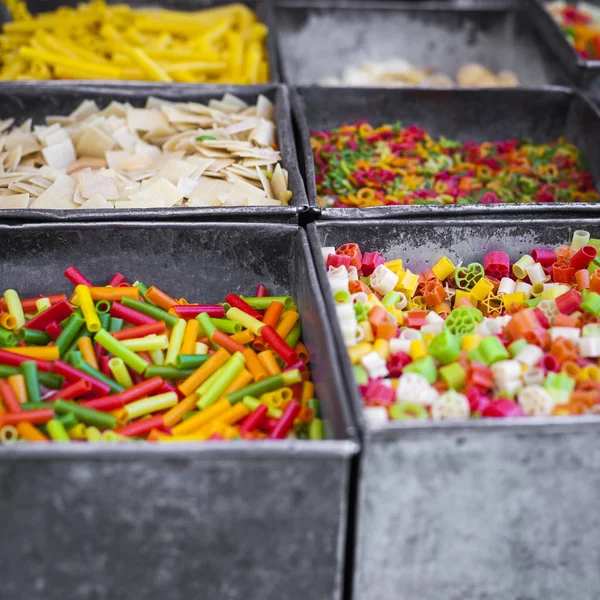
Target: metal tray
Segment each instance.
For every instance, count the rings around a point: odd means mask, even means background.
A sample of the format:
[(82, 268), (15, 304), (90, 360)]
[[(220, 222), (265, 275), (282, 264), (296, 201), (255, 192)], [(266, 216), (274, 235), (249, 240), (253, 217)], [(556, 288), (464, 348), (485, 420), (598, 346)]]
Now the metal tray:
[[(266, 42), (269, 59), (270, 82), (280, 82), (281, 78), (278, 65), (277, 47), (272, 8), (269, 0), (246, 1), (239, 0), (256, 12), (258, 17), (269, 29)], [(172, 10), (187, 11), (193, 11), (236, 2), (236, 0), (161, 0), (157, 2), (153, 0), (131, 0), (126, 3), (132, 7), (137, 8), (158, 7)], [(74, 7), (81, 3), (80, 0), (25, 0), (28, 10), (33, 14), (54, 11), (63, 6)], [(5, 23), (12, 20), (10, 13), (4, 4), (0, 8), (0, 28)], [(119, 84), (119, 80), (96, 80), (105, 85)], [(120, 4), (119, 0), (106, 0), (108, 4)], [(43, 87), (47, 81), (37, 81)], [(179, 82), (164, 85), (171, 85), (180, 86)]]
[(555, 61), (553, 55), (537, 37), (526, 12), (510, 2), (475, 3), (439, 2), (367, 2), (324, 0), (316, 2), (303, 0), (274, 6), (281, 72), (285, 82), (294, 85), (311, 85), (330, 75), (341, 76), (344, 67), (359, 64), (364, 61), (402, 58), (419, 68), (433, 68), (454, 78), (459, 66), (469, 62), (480, 62), (496, 72), (505, 69), (513, 70), (524, 85), (533, 86), (568, 84), (568, 80)]
[[(433, 135), (443, 135), (460, 139), (482, 141), (509, 138), (530, 137), (539, 142), (548, 141), (564, 136), (579, 147), (587, 157), (597, 188), (600, 183), (600, 155), (596, 141), (600, 136), (600, 113), (582, 93), (565, 88), (520, 88), (497, 90), (450, 89), (446, 90), (382, 88), (325, 88), (312, 86), (291, 89), (292, 108), (299, 136), (300, 161), (305, 179), (310, 205), (315, 211), (317, 204), (313, 157), (310, 142), (310, 129), (325, 129), (367, 118), (375, 125), (400, 120), (407, 125), (414, 123), (426, 129)], [(446, 217), (472, 214), (487, 216), (494, 214), (507, 216), (516, 213), (534, 214), (561, 211), (583, 214), (600, 215), (600, 203), (556, 203), (551, 205), (539, 204), (453, 205), (446, 206), (433, 205), (357, 208), (335, 208), (321, 210), (323, 219), (366, 219), (417, 216)]]
[(198, 220), (260, 221), (269, 220), (296, 222), (300, 213), (306, 211), (307, 200), (304, 185), (298, 168), (296, 150), (293, 137), (287, 86), (270, 84), (253, 86), (232, 86), (151, 84), (132, 82), (115, 84), (108, 86), (98, 83), (70, 83), (51, 81), (40, 87), (37, 82), (1, 82), (0, 87), (0, 118), (16, 117), (18, 123), (32, 117), (36, 124), (41, 124), (46, 116), (56, 114), (67, 114), (73, 110), (85, 99), (93, 99), (102, 107), (108, 105), (112, 100), (125, 101), (137, 106), (143, 106), (150, 95), (175, 101), (192, 101), (205, 102), (229, 92), (249, 102), (255, 102), (258, 95), (263, 94), (275, 103), (275, 119), (277, 127), (277, 137), (283, 165), (289, 172), (289, 187), (293, 194), (291, 206), (273, 207), (177, 207), (161, 209), (40, 210), (26, 209), (14, 209), (0, 210), (0, 222), (17, 220), (28, 222), (51, 221), (130, 220), (167, 220), (171, 219)]
[(66, 291), (69, 287), (61, 273), (74, 263), (93, 281), (104, 282), (117, 270), (180, 295), (218, 302), (229, 292), (251, 293), (259, 280), (273, 293), (289, 292), (295, 296), (304, 326), (304, 338), (313, 360), (313, 375), (332, 437), (323, 441), (243, 442), (167, 444), (19, 445), (0, 448), (0, 562), (4, 565), (0, 591), (2, 600), (105, 600), (117, 598), (188, 600), (195, 597), (231, 600), (242, 598), (328, 599), (341, 600), (351, 463), (358, 450), (353, 422), (345, 398), (331, 334), (304, 230), (296, 226), (276, 224), (236, 224), (130, 223), (115, 222), (100, 224), (34, 224), (18, 226), (0, 225), (0, 278), (3, 288), (14, 287), (26, 296), (50, 289)]
[(514, 217), (502, 221), (483, 219), (319, 222), (307, 226), (310, 243), (338, 349), (341, 366), (363, 438), (357, 506), (358, 516), (355, 553), (354, 600), (440, 600), (475, 600), (503, 598), (570, 600), (598, 598), (600, 575), (596, 567), (600, 559), (597, 532), (600, 522), (597, 500), (600, 483), (600, 416), (509, 419), (482, 419), (465, 422), (396, 422), (382, 428), (368, 429), (362, 416), (362, 405), (337, 322), (320, 248), (355, 241), (364, 250), (378, 250), (390, 258), (402, 257), (411, 268), (420, 269), (446, 254), (452, 259), (475, 260), (491, 250), (504, 250), (514, 259), (537, 245), (554, 247), (569, 240), (574, 229), (585, 229), (600, 236), (599, 220), (586, 218), (545, 219)]
[(578, 54), (562, 32), (560, 27), (543, 6), (549, 2), (542, 0), (527, 0), (527, 8), (532, 18), (533, 23), (548, 46), (555, 55), (565, 71), (574, 82), (591, 93), (596, 100), (600, 100), (600, 60), (585, 60)]

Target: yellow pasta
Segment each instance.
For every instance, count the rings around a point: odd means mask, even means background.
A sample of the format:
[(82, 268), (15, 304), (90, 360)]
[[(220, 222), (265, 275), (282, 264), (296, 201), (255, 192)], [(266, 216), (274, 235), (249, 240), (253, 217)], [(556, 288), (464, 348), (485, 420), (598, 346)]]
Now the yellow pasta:
[(268, 31), (266, 26), (258, 20), (254, 12), (241, 3), (190, 12), (161, 9), (135, 9), (123, 4), (107, 5), (104, 0), (97, 0), (72, 8), (63, 6), (55, 11), (31, 15), (22, 0), (2, 0), (11, 13), (13, 21), (4, 24), (0, 38), (0, 80), (53, 79), (127, 79), (165, 82), (254, 84), (267, 82), (269, 78), (268, 59), (265, 42)]

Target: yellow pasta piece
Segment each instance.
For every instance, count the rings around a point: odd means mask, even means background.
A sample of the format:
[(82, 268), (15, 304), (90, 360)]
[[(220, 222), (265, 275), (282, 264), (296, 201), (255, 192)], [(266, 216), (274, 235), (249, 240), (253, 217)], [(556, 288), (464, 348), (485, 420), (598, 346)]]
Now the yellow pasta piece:
[(104, 0), (94, 0), (86, 4), (79, 4), (74, 8), (61, 6), (56, 11), (30, 15), (23, 0), (2, 0), (11, 13), (13, 20), (4, 24), (0, 36), (0, 79), (131, 79), (167, 82), (176, 81), (190, 83), (265, 83), (269, 75), (265, 40), (268, 29), (246, 5), (234, 4), (193, 11), (178, 11), (159, 8), (134, 9), (125, 4), (107, 5)]

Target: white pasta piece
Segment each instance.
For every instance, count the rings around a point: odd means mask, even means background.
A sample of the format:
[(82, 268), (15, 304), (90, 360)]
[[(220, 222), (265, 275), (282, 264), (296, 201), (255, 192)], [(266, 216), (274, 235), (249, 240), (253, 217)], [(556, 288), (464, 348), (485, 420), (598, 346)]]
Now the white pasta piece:
[(251, 197), (248, 201), (248, 206), (281, 206), (281, 203), (277, 200), (271, 198), (263, 197)]
[(24, 156), (39, 151), (41, 148), (33, 134), (16, 131), (12, 131), (9, 135), (5, 137), (4, 144), (5, 149), (9, 151), (13, 150), (18, 147), (20, 147), (22, 156)]
[(106, 200), (117, 200), (120, 196), (115, 180), (93, 172), (79, 172), (76, 177), (79, 183), (79, 189), (82, 197), (89, 200), (94, 194), (98, 194)]
[(257, 117), (269, 120), (273, 120), (274, 116), (274, 106), (272, 102), (267, 98), (263, 95), (259, 95), (257, 100), (256, 109), (256, 115)]
[(164, 178), (160, 178), (150, 186), (131, 196), (131, 202), (138, 205), (146, 203), (154, 203), (157, 201), (162, 201), (164, 207), (169, 207), (173, 206), (183, 199), (183, 196), (177, 187)]
[(0, 209), (23, 209), (28, 208), (30, 197), (28, 193), (24, 193), (22, 194), (18, 194), (7, 196), (0, 196)]
[(121, 148), (128, 151), (132, 152), (135, 148), (136, 143), (140, 141), (139, 137), (136, 133), (129, 130), (128, 127), (125, 126), (121, 128), (114, 131), (112, 135), (114, 139)]
[(131, 152), (124, 150), (114, 150), (106, 152), (106, 164), (112, 169), (119, 171), (123, 168), (122, 166), (125, 162), (125, 161), (131, 157)]
[(106, 108), (101, 111), (101, 114), (107, 117), (111, 116), (115, 116), (124, 118), (126, 115), (126, 110), (124, 104), (116, 101), (112, 101)]
[[(226, 181), (210, 179), (202, 176), (198, 181), (198, 184), (189, 199), (188, 205), (212, 205), (207, 203), (217, 200), (219, 196), (228, 192), (232, 189), (232, 184)], [(218, 206), (222, 204), (219, 200)]]
[(258, 167), (254, 167), (259, 178), (264, 191), (269, 198), (275, 198), (271, 187), (270, 181), (267, 177), (264, 171)]
[(95, 101), (89, 100), (84, 100), (68, 117), (73, 121), (82, 121), (87, 118), (99, 112), (99, 108)]
[(76, 151), (79, 156), (83, 156), (104, 157), (106, 152), (112, 149), (115, 145), (115, 141), (108, 135), (96, 127), (89, 127), (84, 131), (76, 145)]
[(22, 156), (21, 147), (17, 145), (17, 147), (10, 151), (9, 151), (4, 160), (4, 168), (7, 172), (14, 171), (20, 163)]
[(226, 193), (219, 196), (219, 200), (221, 201), (223, 206), (246, 206), (250, 203), (248, 197), (232, 190), (232, 191)]
[(15, 120), (14, 118), (8, 118), (10, 119), (0, 120), (0, 132), (3, 132), (9, 129), (14, 124)]
[(258, 124), (258, 125), (251, 133), (248, 140), (251, 141), (262, 147), (270, 147), (275, 141), (275, 127), (274, 122), (261, 119)]
[(106, 200), (105, 198), (98, 193), (94, 193), (86, 202), (82, 204), (79, 208), (84, 209), (113, 209), (114, 205)]
[(237, 123), (232, 124), (225, 129), (225, 132), (230, 135), (238, 134), (244, 132), (251, 131), (256, 128), (260, 121), (255, 117), (249, 117)]
[(197, 180), (185, 177), (181, 177), (177, 184), (177, 188), (182, 194), (184, 198), (189, 198), (198, 184)]
[(76, 153), (70, 138), (60, 143), (47, 147), (41, 151), (48, 166), (58, 169), (65, 169), (71, 165), (76, 159)]
[(51, 187), (46, 190), (35, 200), (31, 203), (30, 208), (37, 209), (54, 209), (58, 210), (67, 209), (78, 208), (78, 206), (73, 200), (75, 189), (75, 181), (70, 177), (63, 175), (56, 180)]
[(183, 160), (170, 159), (158, 170), (157, 176), (162, 177), (173, 183), (177, 182), (183, 177), (188, 177), (196, 170), (196, 166)]
[(285, 179), (280, 165), (277, 164), (270, 180), (273, 197), (278, 200), (282, 203), (287, 204), (289, 196), (287, 186), (285, 183)]
[(154, 109), (140, 109), (135, 108), (127, 110), (127, 120), (128, 128), (133, 131), (150, 131), (163, 128), (168, 128), (169, 124), (165, 116), (160, 110)]

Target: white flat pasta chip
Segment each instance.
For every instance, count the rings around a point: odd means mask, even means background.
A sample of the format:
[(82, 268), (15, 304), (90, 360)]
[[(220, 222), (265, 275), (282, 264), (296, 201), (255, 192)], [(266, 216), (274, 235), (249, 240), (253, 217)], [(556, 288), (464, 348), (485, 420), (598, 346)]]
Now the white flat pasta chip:
[(131, 202), (138, 204), (148, 203), (151, 204), (159, 201), (163, 201), (163, 206), (168, 207), (173, 206), (183, 199), (183, 194), (179, 191), (177, 187), (164, 178), (160, 178), (151, 185), (131, 196)]
[(113, 209), (115, 205), (106, 200), (103, 196), (98, 193), (94, 193), (91, 197), (82, 204), (81, 204), (79, 208), (84, 209)]
[(24, 193), (7, 196), (0, 196), (0, 209), (23, 209), (28, 208), (29, 204), (30, 197), (28, 193)]
[(75, 149), (70, 139), (68, 139), (60, 143), (47, 147), (41, 151), (48, 166), (58, 169), (65, 169), (71, 165), (76, 159)]

